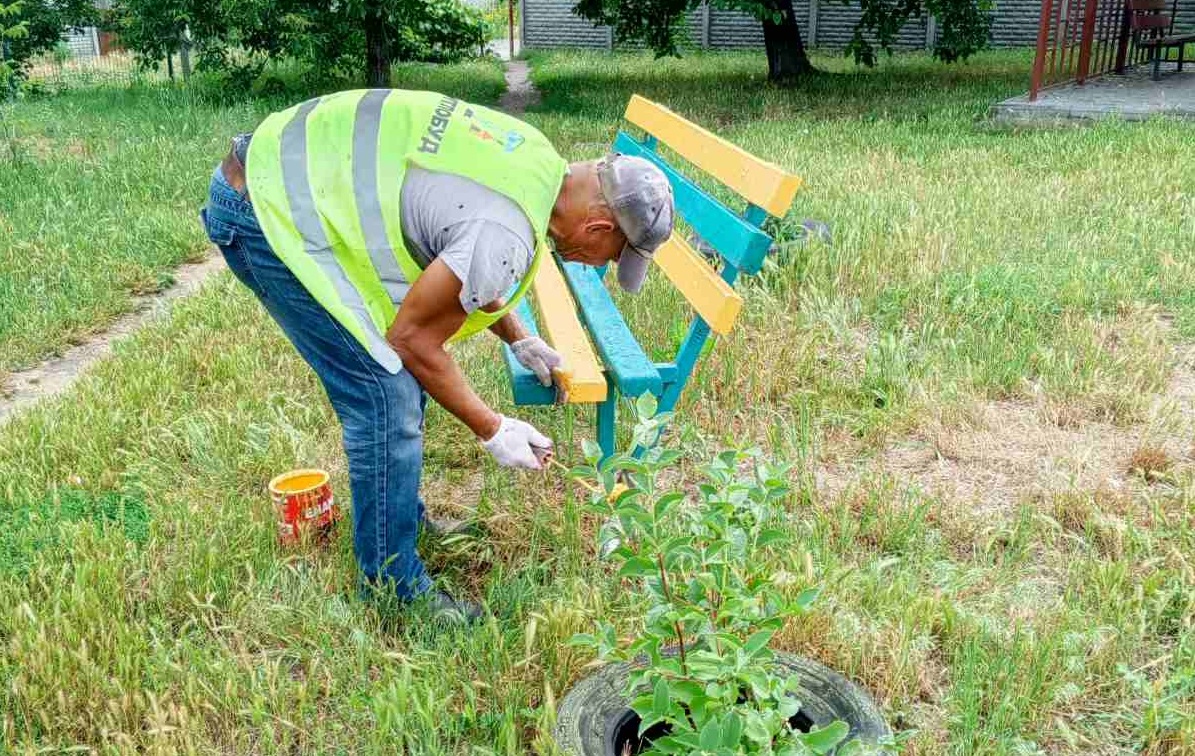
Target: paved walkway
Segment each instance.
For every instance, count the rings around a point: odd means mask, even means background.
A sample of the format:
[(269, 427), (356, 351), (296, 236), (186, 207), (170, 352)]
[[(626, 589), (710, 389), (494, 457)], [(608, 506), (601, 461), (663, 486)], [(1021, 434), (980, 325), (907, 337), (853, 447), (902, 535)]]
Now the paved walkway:
[(1163, 67), (1161, 79), (1155, 82), (1150, 79), (1148, 67), (1140, 66), (1122, 75), (1111, 74), (1092, 79), (1083, 85), (1071, 83), (1043, 91), (1036, 102), (1029, 102), (1027, 94), (1012, 98), (994, 106), (991, 113), (995, 119), (1018, 122), (1098, 119), (1112, 116), (1130, 120), (1144, 120), (1156, 114), (1195, 120), (1195, 63), (1188, 63), (1181, 73), (1176, 72), (1174, 63)]
[(526, 61), (516, 60), (505, 63), (505, 77), (507, 88), (499, 102), (499, 108), (510, 115), (518, 116), (524, 113), (528, 107), (540, 103), (540, 94), (530, 79), (530, 66)]
[[(494, 55), (504, 61), (508, 61), (512, 59), (511, 50), (511, 41), (508, 36), (503, 36), (492, 40), (487, 44), (486, 51)], [(514, 57), (517, 57), (521, 51), (521, 44), (517, 36), (514, 40)]]

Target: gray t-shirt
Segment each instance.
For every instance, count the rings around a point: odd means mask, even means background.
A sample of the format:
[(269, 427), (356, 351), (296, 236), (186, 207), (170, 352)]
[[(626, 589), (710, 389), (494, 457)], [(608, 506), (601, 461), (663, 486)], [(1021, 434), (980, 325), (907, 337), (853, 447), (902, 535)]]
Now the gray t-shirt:
[(480, 307), (503, 297), (523, 277), (534, 255), (534, 233), (529, 221), (516, 203), (508, 198), (469, 179), (454, 175), (429, 171), (411, 166), (407, 171), (401, 192), (401, 227), (407, 249), (424, 266), (437, 258), (443, 260), (462, 283), (460, 302), (466, 313), (471, 313)]

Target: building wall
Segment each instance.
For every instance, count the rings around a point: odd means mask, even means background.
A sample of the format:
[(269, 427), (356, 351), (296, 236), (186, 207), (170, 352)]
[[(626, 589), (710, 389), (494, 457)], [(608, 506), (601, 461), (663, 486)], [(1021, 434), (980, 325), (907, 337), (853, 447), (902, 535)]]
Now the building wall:
[(1035, 46), (1042, 5), (1042, 0), (996, 0), (992, 28), (993, 40), (1000, 46)]
[[(710, 9), (709, 46), (718, 49), (726, 49), (763, 46), (762, 25), (758, 20), (746, 14), (720, 9)], [(799, 18), (804, 17), (801, 9), (794, 6)], [(803, 3), (807, 8), (807, 1)]]
[(90, 26), (80, 29), (70, 29), (64, 35), (63, 40), (71, 52), (72, 56), (77, 59), (90, 59), (98, 56), (96, 30)]
[(1178, 0), (1177, 8), (1175, 30), (1176, 33), (1195, 33), (1195, 0)]
[(524, 48), (581, 47), (607, 47), (611, 41), (610, 30), (606, 27), (598, 27), (574, 15), (571, 11), (574, 3), (567, 0), (523, 0), (522, 43)]
[[(524, 0), (524, 46), (528, 48), (572, 47), (609, 47), (614, 41), (608, 28), (595, 26), (571, 13), (575, 0)], [(858, 3), (849, 6), (830, 0), (795, 0), (794, 5), (803, 38), (809, 46), (840, 48), (848, 43), (860, 14)], [(995, 0), (992, 34), (994, 46), (1025, 46), (1035, 44), (1041, 4), (1041, 0)], [(707, 46), (719, 49), (763, 46), (761, 22), (748, 14), (717, 9), (709, 9)], [(904, 48), (928, 47), (932, 42), (933, 24), (924, 18), (911, 20), (898, 36), (898, 46)], [(689, 14), (688, 35), (695, 46), (702, 46), (706, 9), (700, 9)], [(1181, 6), (1192, 6), (1187, 15), (1195, 15), (1195, 0), (1179, 0)]]

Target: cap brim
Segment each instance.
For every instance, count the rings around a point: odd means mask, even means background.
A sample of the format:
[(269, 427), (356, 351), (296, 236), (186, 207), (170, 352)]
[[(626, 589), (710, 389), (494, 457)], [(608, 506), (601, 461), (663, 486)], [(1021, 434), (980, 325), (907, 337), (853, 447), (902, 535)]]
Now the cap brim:
[(646, 258), (629, 246), (623, 249), (617, 264), (617, 278), (622, 289), (628, 293), (635, 294), (639, 292), (645, 282), (650, 264), (650, 260)]

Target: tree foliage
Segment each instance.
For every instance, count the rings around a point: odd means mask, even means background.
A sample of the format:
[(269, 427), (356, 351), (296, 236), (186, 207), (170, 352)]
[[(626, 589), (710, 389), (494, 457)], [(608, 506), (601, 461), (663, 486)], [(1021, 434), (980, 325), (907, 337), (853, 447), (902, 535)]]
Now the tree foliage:
[[(455, 0), (342, 0), (333, 4), (322, 0), (117, 0), (111, 19), (124, 44), (148, 61), (158, 62), (180, 47), (184, 28), (189, 30), (201, 67), (226, 70), (258, 70), (265, 60), (294, 60), (324, 76), (360, 78), (366, 64), (368, 32), (376, 32), (387, 69), (391, 61), (417, 60), (444, 61), (479, 52), (487, 37), (487, 27), (479, 13)], [(376, 25), (370, 30), (367, 19)]]
[(144, 64), (156, 64), (176, 52), (182, 43), (189, 24), (193, 19), (204, 17), (215, 5), (208, 0), (121, 0), (113, 8), (107, 19), (107, 26), (117, 32), (123, 46), (135, 52)]
[[(845, 53), (863, 65), (875, 65), (878, 50), (891, 52), (901, 28), (912, 19), (928, 14), (936, 16), (938, 29), (933, 52), (940, 60), (951, 62), (965, 58), (986, 46), (989, 37), (991, 0), (860, 0), (861, 15)], [(700, 7), (703, 0), (579, 0), (574, 7), (575, 14), (594, 22), (613, 26), (618, 39), (645, 43), (659, 55), (677, 55), (684, 28), (685, 14)], [(709, 0), (711, 7), (747, 12), (760, 20), (767, 31), (788, 25), (788, 34), (776, 41), (765, 33), (770, 60), (777, 51), (773, 47), (794, 44), (800, 48), (798, 55), (807, 63), (792, 9), (792, 0)], [(847, 5), (850, 0), (838, 0)]]
[(0, 90), (8, 91), (23, 74), (31, 57), (54, 48), (61, 43), (65, 30), (93, 24), (99, 14), (90, 0), (0, 0)]
[(15, 90), (15, 81), (17, 72), (15, 63), (9, 60), (8, 51), (13, 41), (27, 34), (25, 23), (17, 19), (21, 6), (21, 0), (7, 3), (0, 0), (0, 98), (6, 99), (11, 98)]

